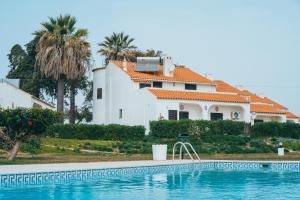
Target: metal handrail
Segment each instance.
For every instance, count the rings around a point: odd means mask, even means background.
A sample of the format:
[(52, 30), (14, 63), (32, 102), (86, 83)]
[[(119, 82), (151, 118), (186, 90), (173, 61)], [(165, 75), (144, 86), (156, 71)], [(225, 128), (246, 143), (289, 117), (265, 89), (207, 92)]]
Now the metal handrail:
[(177, 145), (179, 144), (181, 145), (180, 148), (179, 160), (182, 160), (181, 156), (182, 154), (182, 149), (184, 148), (188, 154), (192, 161), (194, 161), (194, 159), (192, 155), (190, 153), (186, 145), (187, 145), (191, 148), (193, 152), (196, 156), (199, 161), (200, 159), (200, 158), (191, 144), (187, 142), (176, 142), (173, 147), (173, 152), (172, 159), (174, 162), (175, 158), (175, 150)]

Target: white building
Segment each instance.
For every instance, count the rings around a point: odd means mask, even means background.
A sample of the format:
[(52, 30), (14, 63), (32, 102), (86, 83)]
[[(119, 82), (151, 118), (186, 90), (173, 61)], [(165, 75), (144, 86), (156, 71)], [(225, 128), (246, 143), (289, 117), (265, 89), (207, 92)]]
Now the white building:
[(131, 125), (144, 125), (149, 131), (149, 121), (161, 119), (204, 119), (208, 120), (215, 119), (229, 119), (250, 122), (250, 103), (248, 97), (233, 93), (216, 92), (216, 84), (212, 81), (201, 75), (185, 67), (175, 67), (172, 62), (170, 57), (164, 57), (161, 66), (159, 58), (138, 59), (137, 63), (128, 62), (112, 61), (105, 67), (94, 69), (94, 88), (93, 95), (94, 99), (93, 106), (93, 122), (97, 124), (109, 124), (113, 123)]
[(105, 67), (94, 69), (93, 86), (93, 122), (96, 124), (107, 124), (144, 125), (149, 131), (149, 121), (163, 119), (170, 119), (174, 120), (187, 119), (202, 119), (207, 120), (228, 119), (236, 121), (252, 122), (271, 121), (286, 122), (288, 110), (279, 104), (267, 98), (263, 98), (248, 91), (244, 90), (240, 90), (222, 81), (213, 81), (197, 73), (186, 67), (173, 65), (172, 61), (170, 57), (162, 58), (138, 58), (136, 63), (123, 61), (112, 61)]
[(20, 107), (25, 108), (33, 108), (31, 107), (38, 108), (45, 108), (53, 110), (55, 110), (55, 107), (51, 104), (28, 93), (22, 90), (18, 87), (18, 83), (13, 81), (13, 80), (4, 79), (0, 79), (0, 108), (10, 108), (12, 109)]

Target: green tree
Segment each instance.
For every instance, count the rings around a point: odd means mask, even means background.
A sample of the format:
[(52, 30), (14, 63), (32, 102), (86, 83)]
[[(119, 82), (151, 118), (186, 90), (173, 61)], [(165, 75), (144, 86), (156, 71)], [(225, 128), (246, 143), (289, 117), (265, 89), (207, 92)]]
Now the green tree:
[(149, 49), (148, 49), (145, 51), (140, 50), (136, 49), (129, 51), (126, 53), (126, 58), (127, 60), (132, 62), (136, 62), (136, 58), (139, 57), (158, 57), (162, 56), (163, 52), (159, 50)]
[(56, 82), (42, 75), (38, 69), (34, 68), (35, 63), (36, 49), (36, 45), (39, 38), (35, 38), (25, 45), (26, 49), (25, 50), (18, 44), (14, 45), (8, 54), (8, 58), (10, 63), (9, 67), (11, 68), (6, 77), (12, 79), (20, 79), (20, 88), (25, 91), (35, 96), (40, 98), (44, 98), (43, 94), (51, 95), (52, 96), (55, 94), (56, 90), (55, 86)]
[(5, 135), (5, 141), (14, 141), (13, 146), (9, 154), (8, 159), (11, 161), (15, 159), (19, 150), (24, 142), (30, 141), (34, 137), (38, 137), (42, 135), (45, 131), (48, 126), (53, 124), (58, 121), (59, 115), (58, 113), (47, 109), (42, 110), (40, 109), (30, 109), (18, 108), (16, 109), (12, 109), (0, 110), (0, 127), (4, 127), (5, 129), (4, 131), (2, 130), (0, 135)]
[(126, 58), (128, 52), (132, 51), (133, 50), (137, 47), (132, 44), (135, 38), (129, 38), (131, 37), (123, 32), (119, 33), (114, 33), (110, 36), (106, 36), (103, 42), (97, 44), (102, 48), (97, 52), (100, 53), (106, 57), (106, 64), (108, 64), (109, 60), (121, 60), (125, 57)]
[[(55, 19), (50, 17), (48, 22), (42, 23), (43, 30), (41, 30), (34, 33), (40, 38), (37, 46), (36, 65), (46, 77), (50, 77), (58, 82), (57, 87), (57, 109), (60, 113), (64, 113), (64, 95), (65, 81), (78, 79), (84, 75), (90, 63), (90, 58), (91, 54), (90, 50), (90, 46), (86, 39), (88, 33), (86, 29), (75, 29), (76, 19), (68, 15), (63, 16), (61, 15)], [(63, 117), (60, 121), (63, 122)]]

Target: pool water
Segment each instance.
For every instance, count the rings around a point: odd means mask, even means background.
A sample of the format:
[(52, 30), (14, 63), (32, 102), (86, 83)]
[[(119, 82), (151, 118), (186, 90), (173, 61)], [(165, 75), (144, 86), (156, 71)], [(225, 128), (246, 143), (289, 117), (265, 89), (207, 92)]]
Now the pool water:
[(151, 174), (131, 175), (117, 176), (109, 178), (102, 178), (101, 180), (79, 181), (73, 181), (68, 183), (6, 187), (1, 187), (0, 196), (0, 200), (29, 200), (46, 200), (50, 199), (61, 200), (96, 200), (101, 199), (110, 200), (119, 199), (117, 200), (128, 199), (134, 200), (141, 199), (146, 200), (148, 199), (167, 200), (176, 199), (246, 199), (300, 199), (300, 172), (282, 172), (266, 170), (262, 169), (258, 170), (245, 171), (223, 170), (198, 170), (193, 170), (182, 172), (178, 172)]

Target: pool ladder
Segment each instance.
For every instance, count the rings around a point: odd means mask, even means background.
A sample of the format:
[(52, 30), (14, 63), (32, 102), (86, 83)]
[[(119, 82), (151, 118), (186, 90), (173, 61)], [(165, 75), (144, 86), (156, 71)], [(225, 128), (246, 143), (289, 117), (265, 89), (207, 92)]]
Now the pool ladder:
[(175, 154), (176, 146), (179, 145), (180, 145), (180, 149), (179, 160), (182, 160), (182, 149), (184, 148), (185, 150), (188, 154), (191, 160), (194, 161), (194, 159), (190, 152), (189, 151), (187, 147), (187, 146), (191, 148), (189, 149), (191, 149), (198, 160), (199, 162), (200, 160), (200, 158), (191, 144), (187, 142), (176, 142), (173, 147), (173, 154), (172, 159), (174, 162), (175, 158)]

